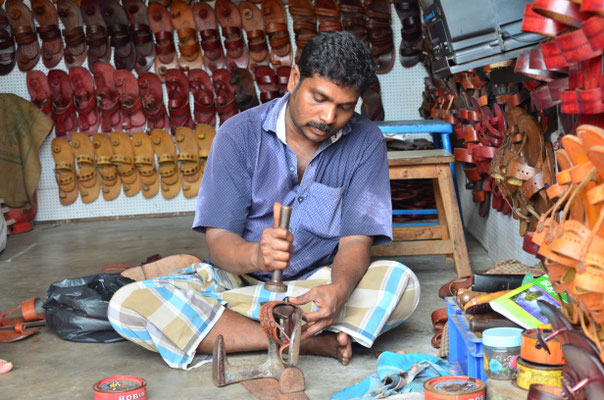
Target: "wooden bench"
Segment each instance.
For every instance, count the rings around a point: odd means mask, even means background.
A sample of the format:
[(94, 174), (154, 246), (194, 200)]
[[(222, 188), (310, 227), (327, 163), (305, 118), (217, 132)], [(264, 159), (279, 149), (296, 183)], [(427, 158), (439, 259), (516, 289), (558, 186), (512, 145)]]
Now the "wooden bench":
[(438, 225), (426, 226), (393, 227), (393, 242), (386, 245), (372, 247), (372, 256), (380, 257), (393, 256), (442, 254), (453, 258), (458, 276), (471, 275), (471, 270), (465, 237), (451, 172), (450, 163), (455, 162), (452, 154), (442, 149), (432, 150), (394, 151), (388, 151), (389, 176), (391, 180), (432, 179), (438, 215)]

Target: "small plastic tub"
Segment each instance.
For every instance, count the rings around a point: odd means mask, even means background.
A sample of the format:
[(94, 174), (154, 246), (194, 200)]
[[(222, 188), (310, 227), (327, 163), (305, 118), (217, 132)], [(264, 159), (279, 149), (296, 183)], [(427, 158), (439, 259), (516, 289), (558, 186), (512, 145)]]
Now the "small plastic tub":
[(515, 379), (517, 375), (517, 360), (520, 354), (522, 335), (523, 330), (519, 328), (503, 327), (499, 328), (491, 328), (483, 331), (482, 340), (484, 352), (484, 367), (487, 378), (509, 380)]

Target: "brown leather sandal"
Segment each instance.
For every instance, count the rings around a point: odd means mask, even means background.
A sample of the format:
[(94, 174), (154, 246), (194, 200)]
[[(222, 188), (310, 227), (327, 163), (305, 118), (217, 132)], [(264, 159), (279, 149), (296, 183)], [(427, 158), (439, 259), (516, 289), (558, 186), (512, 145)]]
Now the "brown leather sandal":
[(367, 0), (365, 7), (368, 20), (367, 26), (371, 45), (371, 53), (376, 63), (376, 73), (381, 74), (389, 72), (393, 68), (395, 57), (395, 52), (393, 42), (393, 33), (391, 27), (391, 20), (390, 3), (386, 0)]
[(155, 129), (151, 133), (153, 148), (158, 160), (159, 168), (159, 172), (161, 179), (161, 188), (162, 194), (165, 199), (169, 199), (177, 196), (180, 190), (180, 175), (178, 171), (177, 158), (176, 150), (171, 136), (164, 130)]
[(274, 66), (291, 66), (293, 58), (292, 49), (289, 34), (287, 27), (287, 17), (285, 9), (280, 0), (262, 0), (262, 10), (265, 22), (265, 31), (269, 36), (269, 40), (271, 48), (271, 64)]
[(277, 68), (277, 78), (281, 95), (283, 95), (288, 92), (287, 86), (288, 86), (289, 79), (291, 74), (291, 67), (289, 66), (281, 66)]
[(199, 156), (201, 160), (202, 164), (202, 172), (205, 167), (204, 161), (205, 162), (209, 156), (211, 145), (216, 134), (216, 130), (213, 126), (205, 124), (200, 124), (196, 126), (196, 134), (199, 151)]
[(47, 77), (40, 71), (32, 70), (34, 71), (28, 71), (26, 78), (27, 86), (32, 102), (43, 112), (50, 118), (52, 119), (52, 113), (50, 93)]
[(125, 132), (119, 131), (115, 131), (111, 133), (111, 146), (112, 144), (114, 154), (111, 161), (117, 168), (118, 173), (121, 179), (125, 195), (129, 197), (136, 195), (140, 190), (142, 185), (134, 163), (134, 151), (130, 138)]
[(123, 69), (115, 71), (114, 78), (116, 89), (119, 94), (119, 99), (122, 117), (122, 128), (130, 135), (135, 132), (144, 130), (146, 119), (143, 111), (142, 102), (139, 93), (138, 83), (132, 72)]
[[(137, 132), (132, 135), (132, 140), (135, 158), (134, 162), (138, 171), (142, 185), (143, 196), (146, 198), (154, 197), (159, 191), (159, 182), (153, 149), (151, 139), (149, 135), (143, 132)], [(153, 77), (157, 78), (154, 74), (150, 73)]]
[(293, 21), (293, 26), (295, 37), (296, 46), (297, 46), (295, 57), (296, 63), (298, 60), (302, 50), (311, 38), (317, 35), (316, 21), (316, 17), (312, 2), (309, 0), (289, 0), (288, 9)]
[(316, 0), (315, 13), (319, 22), (318, 30), (321, 34), (322, 32), (337, 31), (342, 31), (342, 26), (340, 22), (340, 11), (335, 1), (333, 0)]
[(360, 0), (340, 0), (339, 6), (342, 17), (342, 25), (344, 30), (353, 34), (369, 48), (369, 43), (367, 31), (367, 23), (365, 17), (365, 11)]
[(65, 40), (65, 44), (64, 57), (67, 68), (74, 66), (81, 66), (86, 59), (88, 47), (86, 42), (86, 38), (83, 27), (84, 22), (79, 5), (73, 0), (58, 0), (57, 5), (58, 14), (65, 28), (63, 30), (63, 36)]
[(58, 184), (59, 192), (59, 200), (62, 205), (69, 205), (75, 202), (78, 196), (78, 187), (76, 181), (76, 175), (73, 151), (68, 141), (62, 138), (56, 138), (52, 140), (52, 152), (55, 163), (55, 177)]
[[(265, 22), (261, 10), (253, 3), (248, 1), (244, 1), (239, 4), (239, 8), (242, 18), (242, 24), (247, 34), (249, 53), (250, 53), (249, 68), (253, 74), (257, 65), (269, 65), (269, 51), (264, 30)], [(291, 10), (291, 3), (290, 5), (290, 12)]]
[(162, 83), (165, 81), (166, 70), (178, 67), (178, 58), (173, 38), (173, 32), (174, 28), (171, 20), (169, 11), (161, 5), (156, 3), (150, 3), (148, 9), (148, 14), (149, 24), (153, 32), (156, 41), (155, 48), (157, 56), (155, 59), (155, 71)]
[(88, 47), (88, 68), (93, 70), (93, 66), (98, 62), (109, 62), (111, 58), (111, 50), (110, 39), (108, 35), (107, 27), (101, 14), (100, 4), (101, 0), (81, 0), (80, 6), (83, 18), (86, 25), (86, 39)]
[(205, 69), (212, 73), (214, 70), (226, 67), (226, 60), (220, 39), (220, 35), (218, 29), (217, 20), (214, 11), (211, 6), (203, 2), (197, 2), (193, 7), (193, 11), (194, 19), (202, 41), (201, 45), (204, 52), (203, 58)]
[(117, 69), (121, 69), (132, 70), (136, 62), (136, 51), (130, 35), (130, 31), (128, 25), (128, 17), (123, 7), (115, 0), (102, 0), (100, 7), (102, 16), (107, 26), (111, 39), (110, 44), (115, 48), (114, 55), (114, 63)]
[(255, 72), (255, 79), (257, 84), (260, 91), (260, 100), (264, 103), (279, 97), (281, 96), (276, 75), (272, 68), (268, 66), (259, 66)]
[(15, 39), (18, 45), (17, 50), (17, 64), (20, 70), (25, 71), (31, 70), (37, 63), (40, 57), (40, 47), (37, 38), (33, 16), (29, 8), (19, 0), (7, 0), (5, 7), (8, 19), (11, 25)]
[(65, 136), (69, 139), (69, 136), (78, 129), (78, 124), (73, 101), (73, 90), (70, 83), (68, 74), (64, 71), (60, 70), (51, 70), (48, 74), (48, 83), (50, 88), (52, 109), (56, 137)]
[(94, 146), (89, 136), (80, 132), (74, 132), (71, 137), (71, 144), (78, 168), (78, 181), (80, 196), (83, 203), (90, 203), (94, 201), (98, 198), (100, 191), (100, 181), (97, 175)]
[(208, 74), (204, 71), (200, 69), (192, 69), (188, 75), (189, 87), (193, 96), (194, 104), (193, 116), (195, 124), (203, 124), (216, 125), (216, 109), (214, 101), (214, 96), (212, 86), (212, 82)]
[(97, 100), (97, 106), (101, 114), (101, 130), (107, 133), (112, 131), (121, 129), (122, 123), (122, 119), (120, 111), (119, 95), (115, 87), (114, 74), (115, 70), (111, 64), (104, 62), (97, 62), (93, 67), (93, 74), (96, 86), (95, 93)]
[(188, 71), (194, 68), (201, 68), (203, 62), (203, 58), (197, 36), (197, 32), (192, 10), (190, 6), (183, 0), (173, 0), (170, 9), (170, 14), (174, 26), (177, 31), (179, 39), (179, 47), (180, 53), (179, 64), (179, 68), (184, 71)]
[(217, 111), (219, 115), (221, 125), (229, 118), (238, 113), (235, 101), (235, 92), (230, 83), (231, 79), (231, 72), (226, 69), (215, 70), (213, 74), (213, 81), (214, 91), (216, 95), (215, 102)]
[(149, 72), (139, 74), (138, 80), (139, 90), (142, 102), (143, 112), (147, 120), (147, 126), (148, 130), (157, 129), (165, 129), (169, 128), (169, 119), (163, 100), (163, 91), (161, 82), (159, 78), (156, 74)]
[(233, 70), (232, 69), (230, 83), (235, 91), (235, 102), (239, 111), (241, 112), (253, 107), (259, 105), (258, 99), (256, 93), (256, 89), (254, 85), (254, 78), (247, 69), (238, 68)]
[(181, 70), (175, 69), (167, 70), (166, 77), (166, 86), (169, 100), (168, 107), (170, 114), (170, 122), (172, 134), (174, 133), (176, 128), (182, 126), (193, 127), (193, 123), (190, 111), (189, 100), (189, 86), (187, 78)]
[(69, 77), (74, 94), (74, 104), (78, 114), (78, 123), (80, 131), (89, 135), (96, 133), (100, 124), (101, 119), (98, 111), (96, 107), (96, 99), (94, 89), (94, 81), (88, 69), (80, 66), (76, 66), (69, 69)]
[(36, 29), (42, 42), (41, 51), (43, 64), (48, 68), (53, 68), (60, 62), (63, 57), (64, 50), (62, 37), (58, 25), (58, 14), (56, 9), (50, 0), (31, 0), (31, 5), (34, 17), (40, 26)]
[(373, 121), (383, 121), (385, 116), (382, 101), (380, 88), (379, 81), (376, 80), (374, 84), (365, 90), (361, 95), (362, 100), (363, 102), (361, 108), (361, 115), (364, 116)]
[(178, 149), (178, 154), (177, 158), (180, 162), (181, 182), (182, 190), (185, 197), (189, 198), (197, 196), (202, 178), (202, 174), (199, 156), (199, 150), (195, 133), (189, 127), (180, 127), (176, 129), (175, 138)]
[(149, 25), (148, 16), (148, 8), (142, 0), (123, 0), (125, 12), (126, 11), (130, 25), (130, 31), (136, 52), (136, 60), (134, 68), (138, 73), (146, 72), (152, 67), (156, 56), (153, 38), (153, 34)]
[(95, 150), (96, 162), (101, 180), (101, 187), (104, 200), (109, 201), (118, 197), (121, 190), (120, 179), (117, 171), (117, 167), (111, 162), (114, 154), (110, 138), (108, 135), (101, 133), (95, 133), (92, 138)]
[(10, 24), (7, 16), (4, 10), (0, 7), (0, 75), (7, 75), (12, 71), (16, 63), (16, 47)]
[(249, 63), (249, 52), (243, 38), (241, 15), (238, 8), (229, 0), (216, 0), (215, 7), (217, 19), (221, 26), (224, 39), (224, 46), (226, 50), (227, 62), (227, 67), (232, 70), (236, 68), (247, 68)]

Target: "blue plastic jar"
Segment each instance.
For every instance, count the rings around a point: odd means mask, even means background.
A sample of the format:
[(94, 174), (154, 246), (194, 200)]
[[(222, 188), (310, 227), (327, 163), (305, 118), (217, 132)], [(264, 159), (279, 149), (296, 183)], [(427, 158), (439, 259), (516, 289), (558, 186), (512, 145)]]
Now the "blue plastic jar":
[(491, 328), (483, 331), (482, 339), (484, 354), (484, 368), (486, 376), (490, 378), (507, 380), (516, 378), (517, 374), (517, 360), (520, 354), (522, 328), (502, 327), (500, 328)]

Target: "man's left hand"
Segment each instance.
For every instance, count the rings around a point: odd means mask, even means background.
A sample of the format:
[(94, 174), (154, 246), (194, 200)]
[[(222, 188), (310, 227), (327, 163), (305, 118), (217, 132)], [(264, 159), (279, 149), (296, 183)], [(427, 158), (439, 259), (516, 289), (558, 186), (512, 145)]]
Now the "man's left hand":
[(346, 289), (334, 284), (327, 284), (314, 287), (304, 294), (297, 297), (290, 297), (289, 302), (296, 305), (303, 305), (313, 301), (319, 310), (306, 313), (303, 314), (303, 319), (307, 322), (302, 328), (302, 334), (301, 339), (303, 340), (325, 329), (333, 324), (348, 299), (349, 293)]

